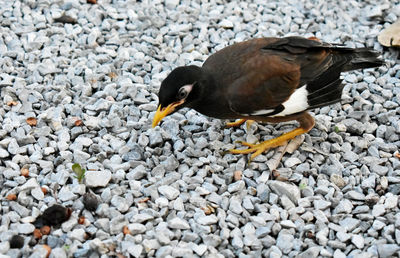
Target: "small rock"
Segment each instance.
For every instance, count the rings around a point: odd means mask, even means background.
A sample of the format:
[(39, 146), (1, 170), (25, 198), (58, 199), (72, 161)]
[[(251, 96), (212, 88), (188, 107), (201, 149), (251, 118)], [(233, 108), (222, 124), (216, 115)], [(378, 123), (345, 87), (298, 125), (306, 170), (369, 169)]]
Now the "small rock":
[(374, 220), (373, 225), (372, 223), (372, 228), (376, 230), (380, 230), (387, 225), (381, 221), (377, 220)]
[(285, 254), (287, 254), (292, 250), (294, 245), (293, 243), (294, 239), (293, 235), (286, 233), (283, 232), (279, 233), (276, 243), (277, 247)]
[(179, 3), (181, 1), (179, 0), (165, 0), (165, 6), (169, 9), (175, 9)]
[(241, 205), (241, 201), (238, 199), (239, 198), (235, 196), (230, 199), (229, 208), (229, 210), (235, 213), (236, 214), (241, 214), (243, 211), (243, 209)]
[(297, 204), (298, 199), (301, 199), (299, 187), (291, 184), (279, 181), (274, 180), (272, 181), (268, 181), (267, 183), (273, 192), (280, 196), (285, 195), (294, 203)]
[(301, 163), (301, 160), (299, 158), (293, 157), (289, 157), (291, 158), (286, 159), (284, 163), (286, 165), (284, 166), (290, 168)]
[(175, 199), (179, 196), (180, 192), (175, 188), (167, 185), (163, 185), (159, 187), (158, 188), (159, 193), (160, 193), (170, 200), (174, 200)]
[(228, 185), (228, 191), (231, 193), (241, 191), (243, 190), (245, 186), (245, 182), (242, 180), (240, 180)]
[(360, 224), (360, 220), (349, 217), (346, 218), (338, 222), (347, 232), (351, 232), (353, 230)]
[(385, 212), (385, 206), (382, 204), (378, 204), (374, 205), (372, 210), (372, 214), (374, 217), (378, 217), (384, 214)]
[(178, 217), (173, 218), (168, 221), (168, 226), (173, 229), (190, 229), (188, 222)]
[(331, 206), (331, 202), (330, 202), (323, 200), (316, 200), (312, 203), (314, 203), (314, 208), (318, 210), (324, 210), (329, 207)]
[(23, 234), (30, 234), (34, 231), (35, 227), (34, 225), (27, 223), (23, 223), (25, 224), (19, 224), (17, 227), (18, 233)]
[(353, 211), (353, 206), (351, 202), (351, 201), (347, 200), (349, 199), (344, 199), (339, 202), (339, 204), (335, 207), (334, 212), (335, 213), (351, 213), (352, 209)]
[(342, 242), (345, 242), (351, 238), (350, 234), (340, 231), (339, 230), (336, 235), (338, 239)]
[(138, 223), (131, 223), (133, 224), (129, 224), (128, 227), (132, 235), (139, 234), (141, 234), (145, 232), (146, 230), (146, 226), (142, 225), (144, 224)]
[(120, 196), (115, 196), (117, 195), (113, 196), (111, 200), (111, 204), (117, 208), (121, 213), (125, 213), (130, 207), (130, 203), (128, 203), (126, 199)]
[(346, 184), (346, 183), (343, 178), (339, 175), (335, 174), (332, 174), (330, 178), (330, 181), (340, 188), (343, 188)]
[(208, 216), (203, 216), (198, 218), (197, 221), (199, 224), (204, 225), (210, 225), (214, 224), (218, 222), (218, 218), (214, 215), (210, 215)]
[(360, 201), (364, 201), (365, 199), (365, 195), (359, 192), (352, 190), (348, 192), (345, 195), (345, 196), (350, 198), (351, 199)]
[(81, 242), (84, 242), (85, 240), (85, 230), (82, 228), (77, 228), (79, 229), (74, 229), (71, 233), (70, 231), (69, 237), (73, 240), (77, 240)]
[(35, 188), (39, 188), (39, 184), (37, 183), (36, 178), (31, 178), (23, 184), (19, 189), (21, 191), (30, 190)]
[(139, 244), (132, 244), (134, 245), (130, 245), (127, 249), (127, 250), (129, 253), (131, 255), (136, 258), (140, 257), (141, 254), (143, 250), (143, 246)]
[(122, 215), (119, 216), (115, 217), (111, 219), (109, 226), (110, 230), (110, 234), (116, 234), (121, 233), (123, 228), (127, 223), (126, 218)]
[(389, 193), (385, 201), (384, 206), (387, 209), (392, 209), (396, 207), (398, 205), (399, 197), (395, 195), (391, 194), (389, 196)]
[(320, 253), (321, 247), (318, 246), (314, 246), (307, 249), (307, 250), (303, 252), (298, 255), (299, 258), (314, 258), (318, 257), (319, 253)]
[(126, 174), (126, 178), (129, 180), (139, 180), (146, 176), (148, 173), (143, 165), (140, 165), (138, 166), (128, 173)]
[(65, 258), (67, 258), (67, 255), (64, 248), (58, 247), (56, 247), (51, 250), (51, 253), (50, 257)]
[(108, 170), (103, 170), (101, 171), (86, 171), (85, 176), (85, 181), (87, 186), (90, 187), (103, 187), (107, 186), (107, 185), (111, 179), (112, 175), (110, 171)]
[(396, 244), (378, 244), (377, 247), (379, 255), (380, 258), (394, 257), (393, 256), (394, 253), (399, 251), (400, 250), (400, 246)]
[(336, 249), (334, 252), (333, 257), (336, 258), (345, 258), (347, 257), (346, 254), (341, 251), (342, 250)]
[(358, 249), (362, 249), (364, 246), (364, 238), (360, 235), (353, 235), (351, 239), (351, 241), (357, 248)]
[(296, 228), (296, 225), (290, 220), (284, 220), (279, 223), (283, 226), (281, 227), (288, 228)]
[(193, 243), (192, 248), (195, 253), (200, 256), (204, 256), (203, 255), (207, 250), (207, 246), (203, 244), (197, 245)]

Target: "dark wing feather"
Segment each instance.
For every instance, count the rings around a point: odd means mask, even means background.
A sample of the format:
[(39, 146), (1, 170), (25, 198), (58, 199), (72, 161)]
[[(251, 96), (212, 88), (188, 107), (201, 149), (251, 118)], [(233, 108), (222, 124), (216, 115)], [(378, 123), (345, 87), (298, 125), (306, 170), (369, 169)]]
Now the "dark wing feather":
[(324, 47), (328, 45), (317, 41), (294, 37), (278, 39), (261, 46), (256, 51), (252, 51), (253, 55), (247, 55), (246, 60), (240, 63), (241, 76), (232, 83), (228, 91), (228, 100), (232, 110), (240, 114), (252, 114), (257, 111), (262, 110), (272, 110), (269, 116), (276, 114), (276, 110), (282, 110), (282, 103), (284, 103), (298, 87), (302, 86), (324, 72), (329, 68), (331, 63), (328, 58), (329, 52)]
[(327, 105), (340, 101), (342, 88), (340, 72), (363, 68), (375, 67), (383, 64), (382, 60), (378, 58), (378, 53), (368, 48), (354, 49), (299, 37), (288, 37), (286, 38), (271, 38), (255, 39), (233, 45), (222, 50), (211, 56), (203, 65), (204, 69), (214, 70), (218, 69), (219, 73), (217, 80), (220, 89), (225, 95), (231, 110), (238, 114), (253, 114), (257, 111), (264, 110), (272, 110), (264, 116), (270, 116), (282, 111), (282, 104), (301, 86), (306, 85), (307, 93), (308, 109)]
[(288, 62), (275, 55), (267, 55), (258, 53), (258, 55), (251, 58), (242, 64), (243, 75), (233, 82), (229, 88), (227, 97), (230, 104), (231, 109), (237, 113), (242, 114), (251, 114), (260, 110), (271, 110), (270, 115), (274, 114), (276, 109), (281, 110), (281, 104), (287, 100), (299, 84), (300, 73), (299, 66), (293, 63)]

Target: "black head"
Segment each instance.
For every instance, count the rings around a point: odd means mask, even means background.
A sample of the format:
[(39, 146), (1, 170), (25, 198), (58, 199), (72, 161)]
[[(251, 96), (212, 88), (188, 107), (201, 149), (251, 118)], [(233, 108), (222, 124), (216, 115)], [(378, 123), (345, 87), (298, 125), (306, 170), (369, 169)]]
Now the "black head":
[(179, 67), (173, 70), (163, 81), (161, 85), (160, 90), (158, 95), (161, 108), (164, 108), (171, 104), (175, 102), (181, 101), (182, 99), (186, 99), (186, 104), (190, 100), (189, 96), (195, 84), (199, 82), (201, 74), (201, 68), (196, 66), (185, 66)]
[(196, 99), (199, 91), (198, 87), (199, 87), (202, 76), (202, 71), (200, 67), (191, 65), (193, 66), (189, 66), (179, 67), (173, 70), (162, 82), (158, 96), (159, 98), (159, 104), (158, 109), (154, 117), (153, 124), (153, 128), (160, 122), (162, 118), (184, 107), (189, 106), (192, 101)]

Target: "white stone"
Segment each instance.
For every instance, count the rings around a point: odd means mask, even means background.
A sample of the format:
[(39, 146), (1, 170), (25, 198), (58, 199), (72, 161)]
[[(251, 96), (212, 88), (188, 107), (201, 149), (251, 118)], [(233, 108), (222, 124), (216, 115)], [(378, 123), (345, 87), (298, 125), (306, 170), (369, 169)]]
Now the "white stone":
[(159, 187), (158, 186), (158, 191), (163, 195), (170, 200), (173, 200), (177, 198), (180, 193), (176, 188), (167, 185), (163, 185)]
[(353, 235), (351, 239), (351, 241), (357, 248), (358, 249), (362, 249), (364, 246), (364, 238), (360, 235)]
[(103, 187), (107, 186), (107, 185), (111, 179), (111, 172), (108, 170), (102, 170), (100, 171), (86, 171), (85, 176), (85, 182), (88, 187)]
[(190, 229), (188, 222), (178, 217), (173, 218), (168, 221), (168, 226), (173, 229)]
[(35, 227), (33, 224), (25, 223), (23, 224), (19, 224), (17, 227), (18, 233), (23, 234), (30, 234), (34, 231)]

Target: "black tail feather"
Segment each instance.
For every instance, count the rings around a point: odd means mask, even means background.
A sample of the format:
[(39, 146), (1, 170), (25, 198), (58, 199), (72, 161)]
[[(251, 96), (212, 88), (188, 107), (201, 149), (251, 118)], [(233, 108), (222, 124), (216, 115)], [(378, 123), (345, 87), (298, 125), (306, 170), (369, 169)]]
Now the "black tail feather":
[(368, 48), (361, 48), (355, 49), (336, 46), (332, 46), (331, 61), (330, 67), (312, 81), (307, 83), (308, 99), (309, 109), (325, 106), (340, 101), (342, 92), (344, 86), (340, 77), (341, 72), (351, 71), (351, 70), (371, 68), (380, 66), (384, 64), (383, 60), (379, 58), (380, 53)]
[(349, 71), (357, 69), (362, 69), (378, 67), (383, 65), (384, 61), (383, 60), (379, 58), (380, 54), (380, 53), (369, 48), (360, 48), (356, 49), (352, 49), (351, 57), (350, 62), (349, 62), (343, 67), (343, 71)]
[(311, 109), (319, 107), (328, 105), (334, 103), (339, 102), (341, 99), (342, 90), (344, 86), (342, 83), (342, 80), (337, 77), (336, 79), (322, 87), (319, 88), (315, 90), (316, 86), (315, 88), (312, 82), (310, 85), (312, 86), (307, 85), (306, 88), (309, 93), (307, 97), (309, 106), (308, 110), (309, 109)]

